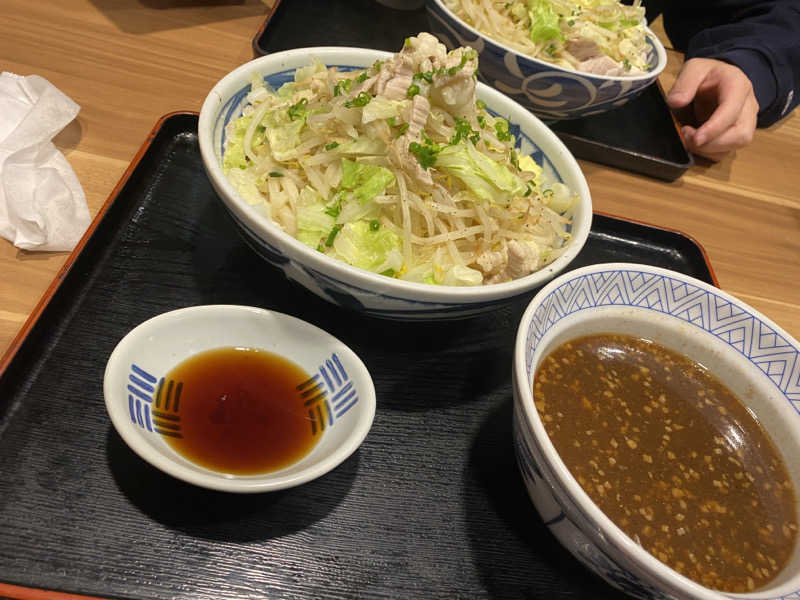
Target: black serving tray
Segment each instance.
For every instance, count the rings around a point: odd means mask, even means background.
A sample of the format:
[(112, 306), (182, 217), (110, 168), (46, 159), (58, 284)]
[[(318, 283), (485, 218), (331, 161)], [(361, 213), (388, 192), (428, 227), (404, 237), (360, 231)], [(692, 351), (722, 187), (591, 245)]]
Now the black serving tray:
[[(547, 123), (576, 157), (668, 181), (678, 179), (695, 162), (683, 144), (675, 119), (667, 105), (660, 84), (650, 86), (626, 104), (609, 112), (573, 120)], [(375, 0), (276, 0), (253, 41), (254, 52), (259, 55), (301, 47), (328, 46), (348, 46), (372, 48), (395, 52), (401, 48), (405, 38), (429, 29), (425, 7), (413, 10), (399, 10), (386, 7)]]
[[(582, 567), (548, 532), (529, 500), (515, 463), (511, 432), (511, 360), (518, 322), (532, 294), (488, 315), (458, 322), (400, 323), (364, 317), (324, 302), (259, 259), (239, 236), (204, 174), (196, 136), (197, 114), (180, 113), (161, 120), (87, 234), (0, 365), (0, 593), (11, 596), (10, 585), (119, 599), (394, 598), (616, 598), (620, 594)], [(378, 405), (373, 427), (359, 450), (331, 473), (297, 488), (260, 495), (233, 495), (194, 487), (165, 475), (135, 455), (115, 432), (105, 411), (102, 384), (106, 360), (118, 341), (135, 325), (162, 312), (186, 306), (217, 303), (252, 305), (291, 314), (323, 328), (346, 343), (363, 359), (375, 382)], [(667, 267), (716, 283), (702, 249), (683, 234), (597, 214), (589, 240), (574, 266), (607, 261), (631, 261)]]
[(680, 136), (678, 126), (667, 104), (660, 82), (649, 86), (623, 106), (607, 112), (582, 118), (548, 123), (550, 127), (576, 157), (669, 181), (679, 178), (694, 162), (692, 155), (687, 151)]

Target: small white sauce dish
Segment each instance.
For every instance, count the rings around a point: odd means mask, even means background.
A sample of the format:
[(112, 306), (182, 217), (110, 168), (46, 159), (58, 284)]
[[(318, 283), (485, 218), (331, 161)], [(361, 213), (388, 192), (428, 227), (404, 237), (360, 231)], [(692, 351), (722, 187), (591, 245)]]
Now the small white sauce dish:
[[(371, 428), (375, 412), (376, 400), (373, 382), (363, 362), (342, 342), (315, 326), (294, 317), (260, 308), (232, 305), (207, 305), (180, 309), (158, 315), (138, 325), (123, 338), (110, 355), (104, 375), (104, 392), (106, 407), (113, 425), (121, 437), (135, 453), (155, 467), (172, 476), (197, 486), (229, 492), (246, 493), (266, 492), (296, 486), (321, 476), (338, 466), (358, 448)], [(199, 353), (220, 347), (241, 347), (259, 349), (281, 356), (303, 369), (326, 393), (319, 406), (311, 407), (316, 418), (315, 429), (321, 437), (308, 454), (286, 468), (263, 474), (241, 476), (217, 472), (194, 464), (175, 451), (155, 429), (152, 414), (153, 400), (161, 380), (179, 363)]]
[(637, 598), (721, 600), (725, 598), (784, 599), (800, 597), (800, 544), (796, 544), (789, 561), (778, 577), (764, 587), (747, 594), (729, 594), (703, 587), (666, 566), (633, 541), (603, 513), (573, 477), (551, 442), (534, 404), (532, 388), (537, 367), (545, 356), (565, 341), (589, 334), (616, 333), (646, 338), (670, 348), (706, 366), (756, 416), (782, 456), (796, 493), (796, 507), (800, 497), (800, 343), (762, 314), (736, 298), (704, 282), (676, 272), (645, 265), (610, 263), (579, 268), (554, 279), (535, 296), (520, 321), (513, 360), (514, 392), (514, 443), (519, 467), (530, 496), (544, 522), (560, 542), (587, 567), (618, 588)]

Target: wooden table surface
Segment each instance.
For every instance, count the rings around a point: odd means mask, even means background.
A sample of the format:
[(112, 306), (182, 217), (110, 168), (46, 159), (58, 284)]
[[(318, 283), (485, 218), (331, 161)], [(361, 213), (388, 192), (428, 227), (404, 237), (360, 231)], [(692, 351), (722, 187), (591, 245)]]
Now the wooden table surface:
[[(93, 216), (103, 205), (154, 124), (164, 114), (178, 110), (198, 111), (209, 89), (225, 73), (253, 57), (251, 42), (271, 6), (271, 0), (3, 0), (0, 5), (0, 69), (16, 74), (40, 74), (82, 106), (79, 115), (54, 141), (77, 173)], [(800, 339), (800, 170), (795, 162), (800, 153), (800, 115), (795, 114), (771, 128), (758, 131), (751, 146), (716, 164), (700, 162), (676, 182), (668, 183), (585, 161), (581, 163), (590, 186), (595, 209), (679, 230), (691, 235), (706, 249), (721, 288), (757, 308), (794, 336)], [(0, 356), (9, 348), (70, 254), (25, 252), (0, 238)], [(669, 66), (660, 81), (669, 90), (681, 63), (681, 54), (670, 52)]]

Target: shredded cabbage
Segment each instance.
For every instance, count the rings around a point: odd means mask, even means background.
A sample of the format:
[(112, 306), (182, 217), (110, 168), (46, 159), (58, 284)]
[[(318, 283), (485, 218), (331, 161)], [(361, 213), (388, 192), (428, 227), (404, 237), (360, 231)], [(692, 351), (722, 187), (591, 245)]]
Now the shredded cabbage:
[(616, 0), (517, 0), (509, 2), (500, 2), (492, 0), (445, 0), (445, 5), (457, 15), (484, 34), (524, 54), (562, 67), (595, 74), (611, 76), (633, 76), (642, 74), (648, 70), (647, 55), (645, 9), (640, 0), (634, 0), (631, 6)]
[(473, 49), (461, 48), (449, 52), (432, 35), (425, 33), (407, 40), (400, 53), (365, 70), (342, 72), (315, 62), (295, 72), (295, 79), (274, 92), (258, 77), (254, 78), (241, 116), (228, 123), (222, 169), (242, 196), (281, 228), (311, 248), (356, 267), (395, 278), (437, 285), (468, 286), (503, 282), (522, 277), (551, 262), (565, 250), (575, 195), (563, 184), (543, 182), (542, 168), (529, 156), (520, 156), (507, 120), (490, 114), (475, 96), (477, 56)]

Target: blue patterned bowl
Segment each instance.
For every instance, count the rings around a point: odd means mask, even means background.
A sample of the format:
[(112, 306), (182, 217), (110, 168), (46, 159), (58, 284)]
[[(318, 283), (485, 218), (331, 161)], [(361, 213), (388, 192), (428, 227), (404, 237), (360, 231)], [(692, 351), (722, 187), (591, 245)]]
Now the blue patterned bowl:
[(304, 48), (267, 55), (244, 64), (227, 75), (211, 90), (201, 109), (198, 129), (199, 143), (204, 166), (214, 188), (248, 244), (267, 261), (283, 270), (286, 276), (334, 304), (377, 317), (401, 320), (438, 320), (462, 318), (493, 310), (540, 287), (564, 269), (582, 249), (591, 227), (592, 208), (589, 190), (579, 165), (569, 151), (545, 124), (508, 97), (482, 84), (478, 85), (477, 94), (494, 113), (503, 115), (509, 122), (521, 154), (530, 154), (544, 169), (544, 179), (563, 182), (579, 196), (571, 229), (571, 241), (565, 252), (549, 265), (525, 277), (505, 283), (472, 287), (439, 286), (408, 282), (371, 273), (331, 258), (310, 248), (284, 232), (261, 212), (241, 198), (222, 171), (221, 162), (224, 149), (224, 133), (227, 123), (241, 114), (242, 104), (250, 88), (251, 74), (259, 74), (275, 88), (292, 79), (296, 68), (307, 66), (314, 56), (329, 66), (338, 66), (341, 71), (363, 68), (391, 55), (383, 51), (352, 48), (331, 47), (327, 48)]
[(800, 343), (760, 313), (725, 292), (693, 278), (661, 268), (630, 264), (600, 264), (577, 269), (554, 279), (537, 294), (523, 316), (517, 333), (513, 369), (514, 408), (513, 417), (514, 444), (520, 471), (531, 498), (545, 523), (562, 544), (591, 570), (633, 597), (650, 599), (689, 598), (721, 600), (726, 597), (776, 599), (800, 598), (800, 548), (796, 547), (787, 567), (771, 584), (751, 594), (725, 594), (705, 588), (668, 568), (622, 532), (591, 500), (565, 466), (548, 437), (535, 406), (532, 391), (534, 375), (539, 363), (552, 349), (571, 338), (598, 333), (624, 333), (648, 338), (676, 350), (708, 367), (746, 404), (764, 427), (783, 456), (796, 491), (800, 485)]
[(479, 74), (484, 82), (514, 99), (542, 119), (551, 120), (573, 119), (600, 113), (619, 107), (653, 83), (666, 66), (666, 51), (656, 35), (648, 30), (648, 63), (652, 66), (646, 74), (633, 77), (618, 77), (594, 75), (560, 67), (522, 54), (479, 32), (458, 17), (439, 0), (428, 0), (427, 5), (430, 29), (447, 47), (470, 46), (479, 53)]

